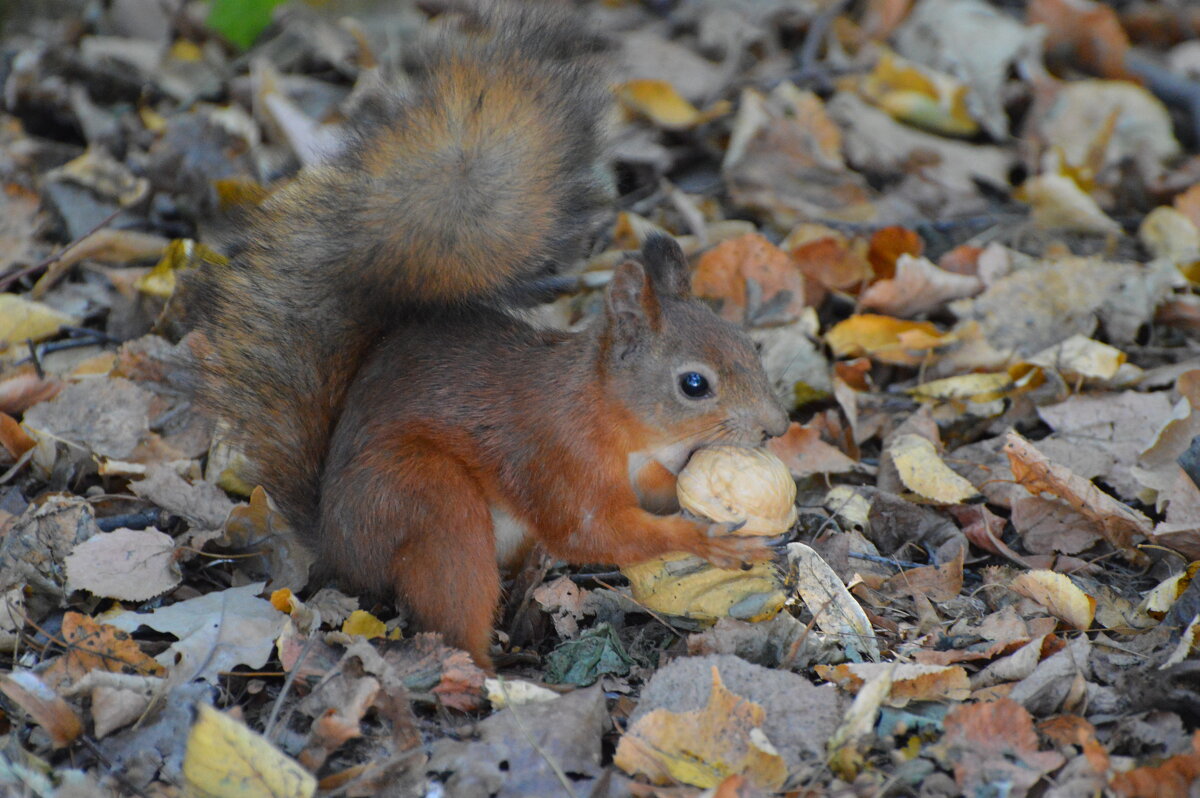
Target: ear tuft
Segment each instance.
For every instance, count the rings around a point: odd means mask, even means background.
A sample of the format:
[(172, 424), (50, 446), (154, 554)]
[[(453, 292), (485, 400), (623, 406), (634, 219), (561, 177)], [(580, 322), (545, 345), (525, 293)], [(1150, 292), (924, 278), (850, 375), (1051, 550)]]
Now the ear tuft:
[(657, 299), (642, 266), (634, 261), (627, 261), (617, 268), (607, 289), (605, 297), (605, 313), (608, 338), (617, 357), (624, 358), (660, 326), (660, 310)]
[(665, 234), (655, 233), (647, 237), (642, 246), (642, 256), (655, 291), (662, 297), (687, 298), (690, 294), (690, 270), (685, 257), (678, 243), (671, 237)]

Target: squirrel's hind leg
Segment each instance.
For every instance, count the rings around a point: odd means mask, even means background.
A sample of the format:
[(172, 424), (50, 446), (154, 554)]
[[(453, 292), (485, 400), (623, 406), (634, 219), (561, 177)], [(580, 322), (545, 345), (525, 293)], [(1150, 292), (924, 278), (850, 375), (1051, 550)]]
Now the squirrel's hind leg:
[(371, 568), (375, 581), (386, 580), (422, 630), (441, 632), (447, 644), (467, 651), (479, 666), (491, 672), (490, 642), (501, 591), (490, 507), (477, 482), (457, 460), (416, 439), (392, 440), (371, 447), (370, 455), (363, 451), (339, 473), (338, 484), (325, 486), (324, 495), (335, 496), (333, 511), (349, 538), (344, 542), (362, 558), (359, 567)]

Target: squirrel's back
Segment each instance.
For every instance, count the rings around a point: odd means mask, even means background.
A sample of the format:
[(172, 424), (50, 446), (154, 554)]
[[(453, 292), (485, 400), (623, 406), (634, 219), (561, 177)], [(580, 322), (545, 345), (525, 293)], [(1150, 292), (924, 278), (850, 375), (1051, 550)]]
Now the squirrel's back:
[(352, 125), (344, 152), (327, 164), (306, 170), (247, 215), (226, 267), (207, 263), (188, 284), (198, 331), (199, 401), (218, 419), (251, 462), (251, 478), (264, 486), (301, 532), (311, 532), (316, 513), (322, 463), (348, 387), (370, 349), (398, 321), (425, 308), (513, 304), (562, 266), (576, 259), (611, 191), (602, 164), (608, 96), (601, 56), (604, 45), (569, 17), (539, 3), (484, 12), (473, 36), (444, 33), (428, 46), (423, 69), (408, 92), (380, 97)]

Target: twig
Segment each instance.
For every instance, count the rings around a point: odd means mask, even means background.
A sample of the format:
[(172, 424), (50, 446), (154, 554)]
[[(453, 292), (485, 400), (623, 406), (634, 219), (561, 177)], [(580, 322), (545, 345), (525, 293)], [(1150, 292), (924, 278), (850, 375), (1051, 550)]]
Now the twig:
[(6, 290), (11, 284), (23, 278), (37, 273), (48, 268), (60, 260), (69, 252), (89, 237), (112, 222), (125, 208), (118, 208), (102, 220), (94, 227), (53, 255), (47, 257), (32, 266), (20, 270), (4, 276), (0, 277), (0, 291)]
[(263, 732), (263, 737), (271, 741), (284, 700), (294, 683), (300, 670), (317, 638), (317, 632), (319, 624), (319, 618), (311, 631), (298, 658), (288, 673), (277, 697), (274, 703)]
[(110, 532), (119, 528), (125, 528), (138, 530), (153, 526), (157, 528), (162, 528), (170, 525), (176, 517), (161, 509), (154, 509), (140, 512), (115, 515), (95, 520), (97, 527), (104, 532)]

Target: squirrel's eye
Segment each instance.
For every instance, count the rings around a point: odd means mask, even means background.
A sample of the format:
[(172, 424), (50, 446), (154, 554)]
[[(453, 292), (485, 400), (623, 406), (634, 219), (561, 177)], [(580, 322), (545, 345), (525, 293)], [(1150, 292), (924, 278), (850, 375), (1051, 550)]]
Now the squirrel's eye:
[(679, 377), (679, 384), (680, 388), (685, 395), (690, 398), (702, 398), (708, 396), (710, 392), (709, 382), (706, 377), (697, 372), (692, 371), (684, 373)]

